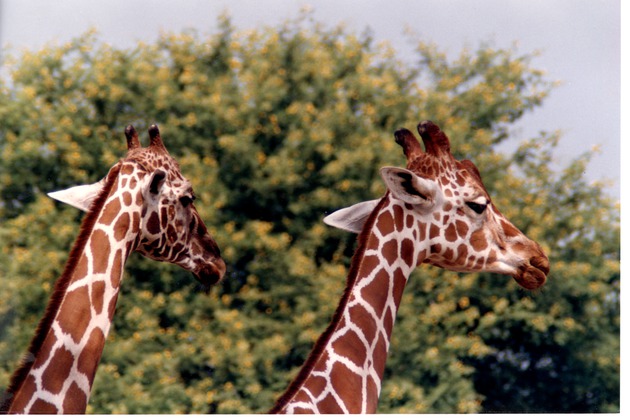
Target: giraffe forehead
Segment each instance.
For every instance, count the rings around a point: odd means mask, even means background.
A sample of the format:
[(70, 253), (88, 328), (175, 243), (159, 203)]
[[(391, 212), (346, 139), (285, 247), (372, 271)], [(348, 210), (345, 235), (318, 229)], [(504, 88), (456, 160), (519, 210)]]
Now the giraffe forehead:
[(166, 172), (166, 181), (165, 186), (177, 193), (184, 193), (192, 190), (191, 182), (182, 175), (179, 164), (169, 154), (155, 152), (149, 148), (132, 150), (126, 158), (137, 162), (149, 173), (159, 170)]
[(422, 178), (431, 179), (437, 182), (447, 200), (453, 200), (461, 205), (462, 198), (469, 199), (481, 196), (487, 196), (486, 190), (478, 176), (470, 171), (467, 166), (452, 158), (437, 157), (429, 154), (425, 154), (420, 156), (410, 163), (408, 169), (412, 171)]
[(128, 153), (127, 158), (135, 161), (141, 164), (147, 171), (152, 171), (159, 169), (169, 172), (178, 173), (180, 172), (179, 164), (167, 153), (154, 150), (151, 148), (145, 148), (141, 149), (134, 149)]
[(415, 160), (409, 163), (408, 169), (420, 176), (424, 178), (437, 180), (441, 174), (448, 173), (451, 168), (450, 162), (444, 159), (441, 159), (429, 154), (423, 154), (415, 159)]
[(192, 189), (192, 183), (186, 178), (178, 171), (174, 171), (170, 170), (172, 171), (167, 171), (167, 178), (166, 176), (167, 181), (166, 185), (172, 190), (176, 192), (185, 192)]

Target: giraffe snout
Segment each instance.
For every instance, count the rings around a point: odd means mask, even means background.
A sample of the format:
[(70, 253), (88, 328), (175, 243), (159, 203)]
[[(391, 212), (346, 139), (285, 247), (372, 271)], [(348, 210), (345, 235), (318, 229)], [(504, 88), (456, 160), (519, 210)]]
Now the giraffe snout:
[(550, 270), (549, 261), (547, 257), (543, 254), (531, 257), (528, 262), (520, 268), (514, 278), (519, 285), (529, 290), (534, 290), (543, 286), (546, 281), (547, 276)]
[(226, 265), (222, 258), (218, 258), (204, 265), (198, 272), (194, 274), (198, 281), (206, 288), (216, 284), (222, 280), (226, 272)]
[(547, 276), (550, 270), (549, 260), (546, 256), (542, 255), (543, 256), (535, 256), (530, 259), (530, 264), (541, 271)]

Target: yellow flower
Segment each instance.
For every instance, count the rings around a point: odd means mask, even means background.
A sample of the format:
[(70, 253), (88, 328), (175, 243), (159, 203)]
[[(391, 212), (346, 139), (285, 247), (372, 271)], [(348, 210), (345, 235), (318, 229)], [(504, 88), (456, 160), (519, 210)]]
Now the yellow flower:
[(468, 297), (463, 297), (459, 299), (458, 304), (460, 307), (460, 308), (464, 309), (468, 307), (470, 303)]
[(23, 92), (28, 99), (32, 100), (36, 97), (37, 93), (36, 89), (32, 86), (26, 86), (25, 88), (24, 86)]

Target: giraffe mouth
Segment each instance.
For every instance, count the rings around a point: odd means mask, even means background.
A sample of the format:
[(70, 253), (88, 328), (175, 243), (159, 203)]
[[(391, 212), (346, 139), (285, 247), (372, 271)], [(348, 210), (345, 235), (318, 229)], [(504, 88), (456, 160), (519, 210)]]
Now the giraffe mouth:
[(528, 290), (534, 290), (543, 286), (546, 281), (547, 276), (549, 272), (549, 261), (547, 257), (543, 256), (535, 256), (530, 259), (528, 263), (519, 268), (517, 273), (514, 277), (518, 284)]
[(225, 274), (226, 270), (226, 266), (222, 259), (218, 259), (213, 262), (208, 264), (200, 270), (194, 274), (195, 278), (202, 284), (204, 290), (208, 290), (212, 286), (220, 282), (223, 278)]

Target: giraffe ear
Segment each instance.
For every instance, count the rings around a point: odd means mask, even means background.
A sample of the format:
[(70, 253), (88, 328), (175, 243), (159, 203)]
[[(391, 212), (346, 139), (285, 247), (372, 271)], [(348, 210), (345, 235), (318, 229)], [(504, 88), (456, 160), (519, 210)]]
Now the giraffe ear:
[(434, 181), (423, 178), (417, 175), (411, 171), (406, 169), (394, 167), (383, 167), (380, 171), (381, 176), (394, 197), (406, 203), (414, 205), (429, 205), (433, 203), (435, 199), (437, 188)]
[(95, 198), (96, 198), (102, 189), (105, 183), (105, 179), (92, 184), (81, 185), (58, 191), (48, 193), (47, 195), (52, 198), (59, 201), (70, 205), (83, 211), (87, 212)]
[(330, 226), (355, 233), (360, 233), (362, 230), (365, 222), (381, 199), (363, 202), (341, 209), (329, 215), (322, 220)]
[(158, 169), (154, 172), (150, 181), (149, 191), (152, 195), (156, 195), (160, 192), (163, 185), (167, 174), (163, 171)]

